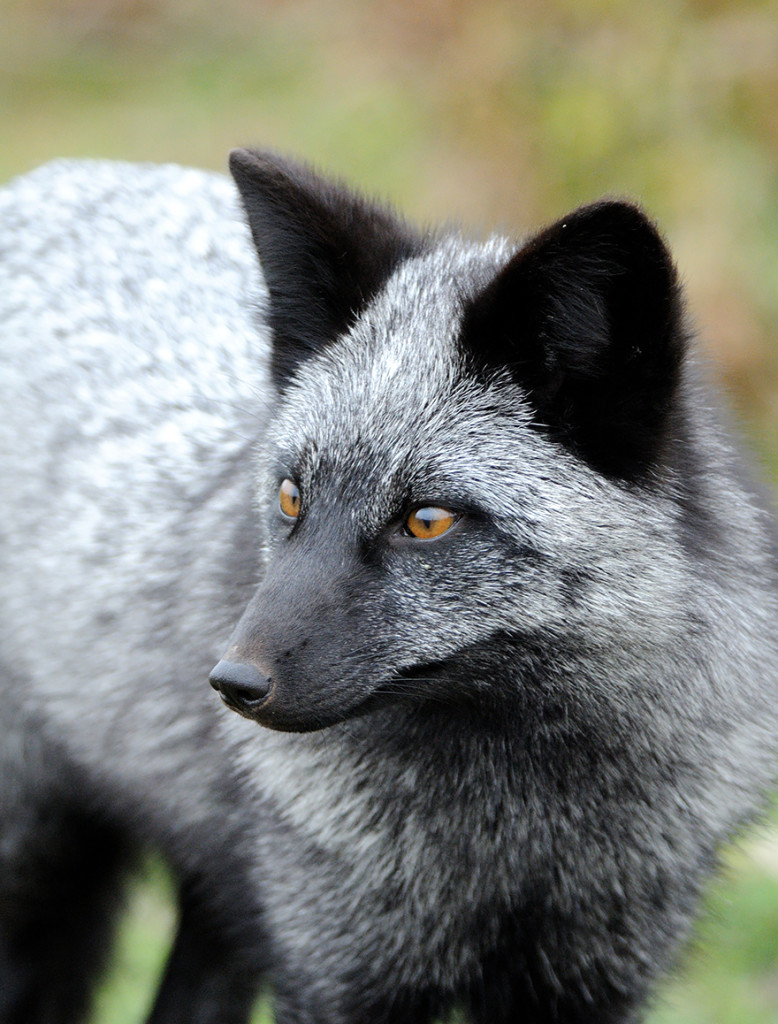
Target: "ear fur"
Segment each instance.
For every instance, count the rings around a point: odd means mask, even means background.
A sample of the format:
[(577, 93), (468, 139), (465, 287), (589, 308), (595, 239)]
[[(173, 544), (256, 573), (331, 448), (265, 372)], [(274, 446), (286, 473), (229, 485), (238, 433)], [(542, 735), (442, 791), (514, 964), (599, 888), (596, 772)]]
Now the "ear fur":
[(301, 362), (343, 334), (401, 261), (422, 251), (424, 241), (388, 210), (368, 202), (339, 184), (322, 179), (309, 168), (269, 154), (239, 148), (230, 154), (230, 169), (239, 190), (269, 290), (271, 327), (273, 332), (272, 372), (276, 385), (282, 390)]
[(685, 347), (679, 286), (670, 254), (656, 229), (638, 208), (622, 201), (604, 201), (576, 210), (529, 241), (466, 310), (461, 341), (466, 353), (481, 369), (508, 369), (534, 406), (539, 424), (597, 469), (609, 475), (626, 478), (641, 472), (660, 455), (671, 400), (679, 375)]

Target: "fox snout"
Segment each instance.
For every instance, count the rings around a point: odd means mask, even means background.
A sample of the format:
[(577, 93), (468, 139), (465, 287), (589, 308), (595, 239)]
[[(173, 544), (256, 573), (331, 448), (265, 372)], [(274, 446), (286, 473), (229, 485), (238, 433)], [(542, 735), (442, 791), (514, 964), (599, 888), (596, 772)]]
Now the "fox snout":
[(245, 717), (253, 718), (270, 693), (272, 686), (272, 680), (266, 676), (254, 665), (222, 659), (216, 664), (209, 677), (210, 684), (219, 694), (228, 707)]
[(354, 596), (356, 572), (344, 577), (321, 568), (323, 558), (313, 554), (307, 560), (283, 561), (256, 591), (235, 628), (223, 656), (210, 674), (210, 682), (228, 708), (266, 727), (288, 731), (306, 731), (318, 729), (349, 717), (385, 674), (374, 642), (367, 642), (357, 623), (364, 623), (364, 608)]

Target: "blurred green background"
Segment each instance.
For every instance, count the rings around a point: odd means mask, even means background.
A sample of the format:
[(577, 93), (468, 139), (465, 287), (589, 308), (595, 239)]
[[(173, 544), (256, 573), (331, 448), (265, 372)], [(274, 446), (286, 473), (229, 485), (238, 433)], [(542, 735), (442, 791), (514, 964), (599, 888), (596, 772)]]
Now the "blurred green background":
[[(778, 480), (778, 5), (774, 2), (566, 0), (209, 0), (0, 0), (0, 181), (62, 155), (169, 161), (223, 169), (227, 151), (236, 144), (260, 144), (305, 157), (394, 202), (414, 218), (521, 232), (606, 193), (637, 198), (660, 222), (677, 256), (695, 324), (767, 472)], [(769, 822), (727, 854), (724, 880), (714, 886), (696, 940), (677, 978), (665, 985), (651, 1024), (778, 1024), (778, 814)], [(132, 887), (114, 968), (100, 993), (93, 1020), (105, 1024), (140, 1021), (174, 925), (171, 884), (162, 865), (153, 860)], [(269, 1010), (259, 1009), (257, 1021), (270, 1021)]]

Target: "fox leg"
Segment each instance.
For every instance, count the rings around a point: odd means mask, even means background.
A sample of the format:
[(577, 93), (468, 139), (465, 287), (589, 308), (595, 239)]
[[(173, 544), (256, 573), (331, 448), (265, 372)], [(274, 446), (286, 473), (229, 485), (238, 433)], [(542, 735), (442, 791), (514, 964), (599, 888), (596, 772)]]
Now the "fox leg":
[(248, 1021), (258, 990), (264, 959), (258, 924), (258, 914), (250, 910), (251, 901), (247, 893), (241, 902), (227, 900), (215, 881), (209, 893), (204, 897), (202, 879), (197, 884), (183, 883), (180, 895), (180, 917), (176, 936), (148, 1024), (241, 1024)]
[(93, 985), (110, 951), (113, 925), (121, 900), (121, 878), (131, 859), (128, 847), (115, 829), (71, 801), (66, 781), (68, 770), (46, 751), (35, 734), (23, 737), (6, 732), (0, 754), (0, 774), (4, 784), (0, 804), (0, 1024), (75, 1024), (86, 1017)]

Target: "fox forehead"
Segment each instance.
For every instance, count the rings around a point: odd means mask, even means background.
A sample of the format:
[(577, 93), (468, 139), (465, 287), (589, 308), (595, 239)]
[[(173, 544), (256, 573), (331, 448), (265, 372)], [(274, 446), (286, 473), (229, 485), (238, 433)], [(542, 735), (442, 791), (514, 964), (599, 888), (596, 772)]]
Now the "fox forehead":
[(300, 459), (303, 452), (316, 453), (333, 465), (342, 462), (352, 471), (355, 456), (366, 471), (372, 462), (383, 474), (406, 468), (410, 475), (421, 461), (428, 470), (431, 460), (438, 464), (441, 476), (462, 474), (458, 456), (465, 450), (472, 466), (472, 448), (499, 433), (501, 425), (510, 430), (526, 429), (532, 417), (517, 388), (492, 388), (492, 382), (469, 371), (458, 343), (464, 306), (490, 279), (509, 254), (508, 244), (498, 239), (476, 247), (451, 238), (441, 243), (433, 252), (404, 262), (344, 336), (302, 365), (278, 408), (271, 440), (291, 464)]
[(334, 370), (344, 385), (351, 382), (356, 390), (372, 390), (380, 393), (385, 382), (392, 388), (402, 369), (417, 389), (426, 378), (447, 383), (447, 372), (458, 369), (456, 346), (465, 304), (482, 291), (511, 254), (508, 243), (497, 238), (478, 245), (453, 236), (440, 241), (430, 253), (407, 259), (390, 275), (382, 288), (336, 343), (324, 351), (329, 358), (312, 360), (307, 374), (301, 369), (301, 380)]
[[(507, 244), (498, 239), (478, 247), (449, 238), (427, 255), (406, 260), (390, 277), (382, 290), (356, 319), (350, 330), (298, 368), (295, 381), (278, 408), (275, 436), (288, 442), (295, 436), (321, 444), (333, 430), (339, 447), (355, 429), (363, 436), (375, 422), (394, 439), (393, 425), (408, 431), (418, 421), (428, 430), (453, 411), (450, 403), (468, 382), (464, 359), (458, 345), (465, 303), (481, 290), (510, 253)], [(467, 396), (477, 412), (476, 387), (471, 387)]]

